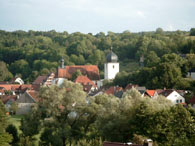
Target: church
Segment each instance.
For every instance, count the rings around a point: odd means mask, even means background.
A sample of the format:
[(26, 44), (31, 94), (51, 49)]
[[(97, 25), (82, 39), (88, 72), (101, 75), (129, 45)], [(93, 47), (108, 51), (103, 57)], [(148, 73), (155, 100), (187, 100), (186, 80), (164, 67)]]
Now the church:
[(72, 79), (73, 74), (79, 69), (83, 76), (87, 76), (99, 89), (102, 86), (103, 82), (103, 80), (110, 80), (114, 79), (116, 75), (119, 71), (119, 67), (118, 56), (112, 51), (112, 47), (109, 53), (108, 53), (106, 57), (106, 61), (104, 65), (104, 79), (100, 79), (99, 69), (97, 65), (79, 65), (65, 66), (64, 63), (64, 59), (61, 60), (61, 66), (58, 68), (57, 73), (55, 77), (54, 84), (60, 85), (61, 84), (62, 84), (65, 79)]

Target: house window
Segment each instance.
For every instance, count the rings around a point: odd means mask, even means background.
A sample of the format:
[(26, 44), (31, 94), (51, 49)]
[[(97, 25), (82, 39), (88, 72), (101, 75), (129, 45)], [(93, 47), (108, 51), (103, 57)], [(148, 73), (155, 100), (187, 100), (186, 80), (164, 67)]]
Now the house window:
[(182, 99), (180, 99), (180, 103), (182, 103)]
[(179, 100), (176, 100), (176, 103), (179, 103)]
[(115, 66), (113, 64), (113, 70)]

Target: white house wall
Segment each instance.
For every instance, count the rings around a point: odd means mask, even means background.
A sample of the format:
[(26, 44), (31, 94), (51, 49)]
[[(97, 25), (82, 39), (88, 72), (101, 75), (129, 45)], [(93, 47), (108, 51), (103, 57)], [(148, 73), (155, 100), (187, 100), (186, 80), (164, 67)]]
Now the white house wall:
[[(180, 95), (180, 94), (175, 91), (173, 91), (168, 97), (167, 95), (167, 99), (171, 100), (173, 104), (184, 103), (185, 103), (185, 98)], [(179, 102), (177, 102), (178, 99)]]

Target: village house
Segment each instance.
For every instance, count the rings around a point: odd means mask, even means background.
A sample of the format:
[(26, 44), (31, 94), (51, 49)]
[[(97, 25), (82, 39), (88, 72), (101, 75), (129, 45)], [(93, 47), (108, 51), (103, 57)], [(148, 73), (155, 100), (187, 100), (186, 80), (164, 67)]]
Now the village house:
[(111, 86), (111, 87), (104, 91), (104, 93), (110, 95), (110, 94), (115, 96), (119, 98), (121, 98), (123, 94), (123, 88), (118, 86)]
[(83, 86), (83, 90), (89, 94), (92, 92), (99, 90), (98, 89), (96, 84), (93, 83), (95, 82), (93, 82), (86, 76), (78, 76), (75, 80), (74, 82), (77, 83), (81, 84)]
[(3, 95), (1, 96), (0, 97), (0, 98), (4, 104), (6, 109), (7, 109), (8, 112), (10, 108), (12, 103), (16, 101), (17, 97), (17, 95)]
[(26, 90), (23, 94), (19, 96), (20, 97), (16, 99), (16, 101), (18, 105), (18, 109), (16, 113), (17, 114), (25, 114), (30, 112), (33, 105), (38, 102), (38, 92), (34, 90)]
[(159, 91), (159, 95), (163, 95), (164, 96), (174, 104), (184, 104), (185, 102), (185, 98), (179, 94), (176, 90), (172, 89), (167, 89)]
[(146, 90), (144, 94), (144, 96), (147, 96), (153, 99), (154, 99), (158, 96), (158, 92), (155, 90)]

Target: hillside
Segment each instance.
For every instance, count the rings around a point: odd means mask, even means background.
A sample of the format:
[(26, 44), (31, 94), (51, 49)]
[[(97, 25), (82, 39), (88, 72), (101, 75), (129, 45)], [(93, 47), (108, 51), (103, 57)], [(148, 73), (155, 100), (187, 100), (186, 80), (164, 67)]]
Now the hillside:
[[(139, 69), (139, 57), (144, 56), (145, 60), (149, 57), (148, 54), (152, 53), (160, 58), (165, 54), (170, 53), (182, 54), (195, 53), (195, 42), (194, 37), (188, 36), (189, 32), (180, 31), (166, 32), (158, 29), (154, 32), (148, 32), (132, 33), (128, 31), (121, 33), (108, 32), (107, 34), (101, 32), (97, 34), (84, 34), (77, 32), (70, 34), (67, 32), (57, 32), (53, 30), (47, 32), (39, 31), (33, 31), (31, 30), (27, 32), (23, 31), (19, 31), (9, 32), (1, 30), (0, 33), (0, 61), (3, 61), (7, 66), (8, 72), (12, 72), (9, 76), (0, 80), (4, 80), (15, 75), (21, 76), (26, 81), (31, 82), (39, 75), (49, 74), (47, 72), (55, 72), (62, 57), (65, 61), (65, 65), (76, 65), (93, 64), (98, 65), (102, 76), (103, 74), (103, 69), (106, 55), (112, 46), (114, 52), (118, 55), (121, 66), (121, 71), (131, 72)], [(192, 39), (185, 39), (187, 38), (194, 38)]]

